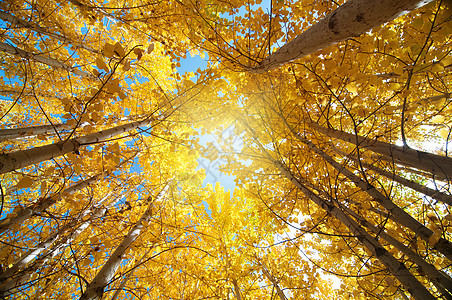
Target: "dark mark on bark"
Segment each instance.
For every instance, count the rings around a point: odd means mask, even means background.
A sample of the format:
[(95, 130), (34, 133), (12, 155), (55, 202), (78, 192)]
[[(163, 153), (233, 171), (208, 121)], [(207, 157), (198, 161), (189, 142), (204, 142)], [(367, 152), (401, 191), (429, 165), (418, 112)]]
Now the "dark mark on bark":
[(376, 247), (375, 250), (375, 254), (377, 258), (378, 258), (385, 254), (386, 252), (386, 250), (384, 248), (380, 247)]
[(336, 28), (337, 26), (337, 13), (336, 11), (332, 13), (328, 22), (328, 28), (336, 35), (340, 33), (338, 29)]
[(364, 17), (362, 13), (358, 13), (360, 14), (357, 14), (355, 20), (356, 22), (360, 22), (360, 23), (364, 21)]

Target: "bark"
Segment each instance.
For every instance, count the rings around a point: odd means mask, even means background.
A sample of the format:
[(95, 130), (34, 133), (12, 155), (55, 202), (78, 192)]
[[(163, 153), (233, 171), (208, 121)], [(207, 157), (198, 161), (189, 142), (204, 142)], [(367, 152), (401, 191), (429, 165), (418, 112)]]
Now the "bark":
[[(357, 213), (346, 207), (342, 207), (342, 209), (357, 220), (359, 224), (367, 228), (375, 234), (380, 237), (403, 253), (412, 261), (419, 266), (432, 281), (433, 284), (444, 294), (447, 299), (452, 299), (452, 279), (447, 275), (439, 271), (432, 265), (428, 263), (420, 256), (395, 238), (388, 234), (382, 229), (377, 227), (357, 214)], [(446, 290), (451, 291), (447, 292)]]
[(14, 152), (7, 154), (0, 154), (0, 174), (2, 174), (26, 167), (38, 163), (72, 152), (77, 152), (80, 147), (87, 144), (91, 144), (101, 142), (119, 134), (130, 131), (139, 127), (148, 125), (151, 121), (151, 119), (147, 119), (142, 121), (138, 121), (122, 125), (80, 137), (52, 144)]
[(0, 233), (2, 233), (13, 228), (17, 224), (21, 223), (33, 216), (43, 212), (45, 210), (62, 199), (62, 195), (69, 195), (84, 188), (88, 186), (99, 179), (103, 174), (99, 173), (72, 186), (67, 188), (60, 193), (51, 197), (41, 199), (36, 203), (28, 206), (24, 208), (17, 212), (15, 216), (9, 219), (3, 219), (0, 225)]
[(64, 43), (73, 45), (77, 48), (81, 48), (96, 54), (100, 54), (100, 52), (90, 47), (83, 43), (79, 43), (75, 42), (68, 38), (64, 36), (51, 31), (36, 24), (22, 19), (2, 11), (0, 11), (0, 18), (10, 23), (15, 26), (24, 28), (29, 29), (34, 31), (48, 36), (58, 40)]
[(262, 272), (273, 285), (277, 292), (278, 296), (280, 299), (281, 300), (287, 300), (287, 299), (284, 293), (279, 286), (279, 285), (275, 277), (272, 276), (266, 267), (261, 261), (260, 264), (262, 268)]
[(2, 42), (0, 42), (0, 51), (1, 51), (20, 57), (33, 60), (44, 64), (54, 68), (61, 69), (71, 72), (79, 76), (92, 79), (97, 80), (97, 77), (89, 73), (82, 71), (75, 67), (70, 66), (54, 59), (50, 58), (21, 49)]
[(355, 156), (345, 153), (338, 149), (334, 149), (340, 154), (346, 156), (352, 160), (360, 164), (364, 167), (376, 172), (382, 175), (390, 180), (397, 182), (405, 186), (421, 193), (439, 201), (446, 204), (452, 205), (452, 196), (444, 193), (440, 191), (429, 188), (414, 181), (406, 179), (398, 175), (393, 172), (389, 172), (374, 165), (369, 164), (363, 161), (359, 161)]
[(252, 135), (257, 142), (265, 157), (276, 166), (283, 175), (297, 188), (307, 196), (311, 200), (322, 209), (329, 213), (337, 219), (349, 229), (357, 238), (391, 273), (394, 276), (405, 286), (413, 297), (420, 300), (435, 299), (430, 293), (409, 271), (404, 264), (400, 262), (389, 253), (376, 239), (371, 236), (357, 223), (346, 215), (343, 211), (330, 202), (326, 201), (318, 196), (313, 192), (298, 181), (286, 167), (280, 162), (274, 159), (258, 141), (256, 138), (257, 135), (251, 129), (245, 125), (250, 130)]
[(73, 127), (66, 124), (56, 124), (54, 125), (42, 125), (26, 127), (10, 129), (0, 129), (0, 141), (10, 140), (19, 138), (32, 136), (52, 133), (56, 131), (64, 130), (68, 130)]
[[(122, 241), (95, 277), (86, 288), (85, 292), (81, 295), (80, 300), (88, 300), (101, 299), (105, 288), (109, 283), (115, 274), (122, 260), (122, 256), (129, 247), (136, 239), (139, 235), (143, 227), (143, 222), (148, 222), (152, 215), (153, 202), (149, 198), (150, 202), (148, 208)], [(170, 185), (166, 184), (154, 201), (160, 201), (164, 197)]]
[[(370, 196), (387, 210), (391, 219), (399, 224), (411, 229), (416, 235), (425, 241), (429, 242), (429, 238), (433, 235), (433, 231), (428, 228), (415, 219), (401, 208), (394, 203), (380, 192), (372, 185), (370, 183), (366, 182), (337, 162), (330, 156), (307, 139), (303, 137), (294, 130), (282, 115), (275, 111), (296, 138), (314, 152), (316, 153), (331, 165), (335, 169), (354, 183), (359, 188)], [(433, 248), (440, 252), (450, 260), (452, 260), (452, 243), (441, 237), (433, 247)]]
[(125, 277), (123, 279), (110, 300), (114, 300), (118, 299), (119, 296), (127, 283), (133, 275), (136, 269), (142, 262), (145, 259), (152, 249), (153, 248), (149, 248), (145, 253), (140, 259), (140, 260), (135, 263), (135, 264)]
[(443, 176), (452, 180), (452, 158), (433, 154), (426, 152), (403, 147), (388, 143), (348, 133), (343, 131), (326, 128), (315, 123), (307, 123), (315, 130), (332, 138), (336, 138), (356, 145), (362, 148), (368, 149), (374, 152), (385, 156), (396, 163), (406, 166), (415, 168), (429, 172), (434, 175)]
[[(97, 206), (85, 211), (80, 217), (80, 219), (84, 218), (89, 214), (89, 218), (77, 225), (78, 223), (76, 219), (66, 224), (55, 233), (19, 258), (12, 267), (8, 269), (0, 275), (0, 282), (3, 282), (0, 286), (0, 296), (6, 296), (10, 294), (13, 289), (26, 282), (34, 270), (36, 270), (50, 259), (57, 255), (61, 250), (75, 239), (96, 219), (102, 216), (107, 209), (99, 206), (109, 197), (107, 196), (101, 199), (97, 204)], [(18, 272), (22, 269), (31, 261), (39, 256), (39, 255), (44, 252), (32, 266), (24, 270), (28, 272)], [(117, 200), (111, 203), (106, 207), (111, 207), (120, 200), (117, 197)], [(64, 236), (65, 232), (70, 232), (70, 233)]]
[[(389, 198), (385, 196), (369, 183), (364, 181), (356, 175), (335, 161), (333, 158), (317, 147), (311, 142), (298, 135), (296, 135), (298, 139), (308, 146), (312, 150), (319, 155), (338, 171), (350, 180), (358, 187), (372, 197), (376, 201), (382, 205), (389, 213), (392, 220), (412, 230), (417, 236), (426, 241), (429, 242), (429, 238), (433, 235), (433, 231), (428, 228), (415, 219), (409, 214), (392, 202)], [(450, 260), (452, 260), (452, 244), (448, 241), (442, 238), (433, 247), (447, 257)]]
[[(74, 241), (84, 230), (88, 228), (94, 220), (104, 215), (107, 209), (115, 205), (121, 199), (115, 196), (116, 200), (109, 204), (104, 208), (98, 207), (110, 196), (106, 196), (101, 199), (95, 208), (85, 211), (80, 218), (83, 218), (90, 215), (88, 219), (84, 221), (77, 227), (77, 222), (72, 222), (61, 229), (55, 234), (50, 237), (44, 242), (39, 244), (35, 249), (31, 250), (24, 256), (25, 260), (21, 259), (17, 260), (20, 265), (18, 267), (14, 266), (12, 267), (16, 272), (28, 262), (37, 257), (39, 253), (45, 252), (33, 263), (33, 265), (24, 270), (27, 272), (21, 272), (15, 274), (8, 269), (2, 275), (1, 273), (0, 281), (7, 281), (0, 285), (0, 296), (6, 296), (10, 294), (12, 290), (22, 284), (26, 283), (32, 274), (32, 272), (37, 270), (42, 266), (46, 264), (49, 260), (53, 258), (68, 245)], [(71, 228), (76, 228), (77, 229), (62, 237), (65, 231), (71, 231)], [(56, 244), (58, 236), (62, 236)]]
[[(446, 291), (447, 290), (452, 292), (452, 279), (446, 274), (439, 271), (432, 265), (426, 262), (425, 259), (420, 256), (395, 238), (388, 234), (382, 229), (377, 227), (354, 211), (345, 205), (340, 205), (340, 208), (353, 217), (362, 226), (366, 227), (375, 234), (380, 237), (406, 255), (410, 259), (419, 266), (432, 281), (434, 285), (446, 295), (446, 297), (451, 297), (452, 294)], [(297, 179), (300, 183), (314, 190), (330, 202), (334, 202), (335, 200), (330, 194), (322, 190), (317, 186), (310, 183), (304, 178), (298, 175)], [(380, 214), (383, 212), (376, 210), (373, 211)], [(356, 206), (360, 204), (353, 201)], [(386, 218), (387, 217), (383, 213), (382, 215)], [(352, 202), (351, 200), (346, 202)]]
[(261, 64), (250, 72), (261, 73), (285, 64), (295, 59), (303, 57), (332, 45), (350, 38), (358, 37), (369, 30), (392, 20), (397, 17), (415, 9), (431, 1), (432, 0), (419, 1), (421, 0), (349, 0), (334, 11), (318, 22), (291, 41), (287, 43), (260, 63)]
[(241, 292), (240, 291), (240, 287), (238, 285), (237, 281), (234, 279), (232, 279), (233, 284), (234, 288), (234, 292), (236, 296), (237, 300), (242, 300)]
[(436, 299), (428, 291), (409, 271), (404, 264), (400, 262), (389, 253), (376, 239), (371, 236), (360, 226), (354, 221), (346, 216), (344, 212), (331, 203), (323, 200), (310, 190), (299, 182), (286, 167), (279, 162), (270, 157), (268, 157), (278, 168), (283, 175), (287, 178), (301, 191), (310, 199), (320, 207), (335, 217), (350, 230), (365, 247), (370, 250), (375, 257), (385, 265), (385, 266), (408, 290), (413, 297), (420, 300), (431, 299)]

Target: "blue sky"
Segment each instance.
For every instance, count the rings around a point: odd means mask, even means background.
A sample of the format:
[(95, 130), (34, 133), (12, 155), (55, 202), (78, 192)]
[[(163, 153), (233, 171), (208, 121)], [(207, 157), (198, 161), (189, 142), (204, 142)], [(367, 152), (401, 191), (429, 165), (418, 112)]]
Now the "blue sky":
[[(206, 146), (209, 142), (213, 146), (209, 149), (211, 153), (205, 153), (206, 156), (212, 159), (204, 158), (199, 158), (198, 161), (199, 164), (197, 169), (204, 169), (206, 173), (206, 178), (204, 179), (203, 186), (211, 184), (215, 187), (216, 182), (219, 182), (225, 189), (231, 191), (231, 197), (236, 186), (234, 180), (236, 176), (230, 176), (222, 173), (219, 169), (220, 166), (226, 164), (225, 160), (219, 158), (215, 159), (215, 155), (212, 154), (215, 150), (222, 151), (216, 138), (224, 138), (227, 136), (221, 137), (216, 137), (209, 134), (199, 135), (201, 145)], [(186, 58), (180, 60), (181, 67), (176, 68), (181, 75), (185, 72), (196, 72), (197, 69), (205, 69), (207, 66), (208, 55), (205, 53), (205, 60), (198, 55), (193, 57), (187, 52)], [(271, 0), (264, 0), (259, 4), (251, 5), (251, 9), (254, 10), (260, 7), (267, 13), (269, 13), (270, 9)], [(234, 151), (240, 151), (242, 146), (241, 144), (241, 140), (238, 136), (234, 141)], [(222, 17), (233, 18), (236, 16), (243, 16), (246, 12), (244, 8), (242, 8), (237, 15), (230, 16), (226, 14)], [(226, 129), (224, 135), (228, 134), (233, 130)]]

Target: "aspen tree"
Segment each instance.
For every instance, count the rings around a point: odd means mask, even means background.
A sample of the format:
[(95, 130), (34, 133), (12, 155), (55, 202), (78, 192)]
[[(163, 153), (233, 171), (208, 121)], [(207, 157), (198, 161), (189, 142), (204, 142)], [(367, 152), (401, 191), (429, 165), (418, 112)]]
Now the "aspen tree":
[(394, 160), (396, 163), (415, 168), (428, 172), (434, 175), (444, 176), (447, 178), (452, 178), (452, 159), (448, 157), (437, 155), (422, 151), (399, 146), (385, 142), (363, 137), (358, 135), (354, 135), (343, 131), (327, 128), (311, 122), (307, 124), (315, 130), (330, 137), (342, 140), (385, 156), (387, 160)]
[(147, 118), (147, 119), (126, 124), (107, 129), (94, 133), (44, 146), (28, 149), (0, 155), (0, 174), (2, 174), (34, 164), (42, 162), (74, 151), (77, 152), (80, 147), (89, 144), (98, 143), (120, 134), (128, 132), (141, 126), (146, 126), (150, 124), (153, 118)]
[(118, 267), (122, 260), (122, 257), (125, 252), (136, 239), (139, 235), (144, 226), (143, 222), (148, 222), (152, 216), (154, 204), (160, 202), (166, 195), (169, 185), (167, 183), (153, 200), (150, 196), (149, 200), (148, 198), (149, 205), (145, 212), (125, 237), (120, 244), (111, 255), (108, 260), (87, 287), (79, 299), (101, 299), (105, 288), (115, 274)]
[(415, 9), (431, 1), (409, 0), (398, 1), (396, 0), (374, 1), (358, 0), (349, 0), (334, 11), (299, 35), (294, 39), (283, 46), (260, 62), (259, 66), (250, 70), (257, 73), (264, 72), (288, 63), (295, 59), (303, 57), (334, 44), (343, 41), (347, 39), (356, 37), (377, 26), (390, 21), (399, 16)]

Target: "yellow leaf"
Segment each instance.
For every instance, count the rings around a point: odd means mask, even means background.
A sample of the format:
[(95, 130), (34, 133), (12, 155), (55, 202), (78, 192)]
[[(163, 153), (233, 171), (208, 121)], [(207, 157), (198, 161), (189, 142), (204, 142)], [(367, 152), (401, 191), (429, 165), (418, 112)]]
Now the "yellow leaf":
[(398, 83), (391, 83), (390, 85), (390, 89), (394, 91), (398, 91), (400, 89), (401, 85)]
[(83, 266), (87, 266), (91, 264), (91, 261), (88, 257), (86, 258), (81, 261), (81, 265)]
[(428, 211), (427, 216), (430, 220), (434, 221), (438, 220), (438, 219), (435, 213), (433, 212), (429, 212)]
[(434, 72), (440, 72), (444, 70), (444, 68), (441, 64), (437, 63), (433, 65), (431, 69)]
[(100, 69), (102, 69), (106, 71), (107, 72), (109, 72), (109, 69), (105, 62), (100, 58), (96, 58), (96, 66)]
[(103, 51), (104, 55), (109, 58), (112, 58), (114, 56), (115, 46), (109, 43), (106, 43), (104, 46)]
[(44, 194), (47, 188), (47, 183), (46, 181), (42, 181), (41, 183), (40, 190), (41, 195)]
[(449, 129), (444, 128), (440, 130), (439, 133), (439, 134), (442, 138), (447, 139), (449, 136), (449, 131), (450, 133)]
[(449, 220), (447, 221), (452, 221), (452, 214), (449, 214), (445, 216), (444, 219)]
[(118, 94), (118, 96), (119, 96), (121, 100), (125, 100), (127, 97), (127, 96), (121, 89)]
[(24, 188), (28, 188), (32, 186), (34, 181), (33, 179), (27, 176), (25, 177), (24, 177), (17, 183), (15, 187), (18, 189)]
[(122, 46), (118, 41), (114, 46), (114, 51), (117, 56), (121, 58), (125, 56), (125, 52), (123, 47)]
[(153, 52), (155, 47), (153, 43), (151, 43), (148, 48), (147, 51), (147, 53), (149, 53)]
[(407, 90), (405, 90), (401, 92), (400, 95), (402, 98), (408, 97), (411, 93), (411, 91)]
[(130, 67), (130, 62), (128, 59), (124, 64), (122, 68), (124, 70), (122, 71), (127, 71), (129, 70), (131, 66)]
[(441, 123), (445, 120), (444, 116), (440, 115), (438, 115), (434, 117), (430, 120), (434, 123)]

